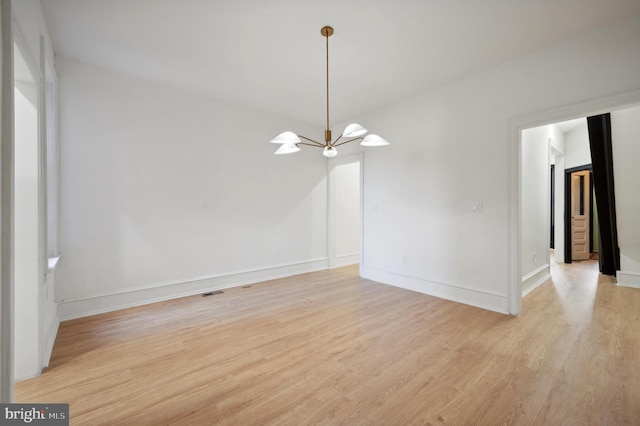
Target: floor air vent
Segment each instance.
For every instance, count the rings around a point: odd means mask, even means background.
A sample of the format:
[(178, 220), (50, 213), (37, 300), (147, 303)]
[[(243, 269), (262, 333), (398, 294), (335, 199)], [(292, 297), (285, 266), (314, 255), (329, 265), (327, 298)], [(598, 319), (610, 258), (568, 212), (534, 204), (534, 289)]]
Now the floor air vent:
[(218, 291), (213, 291), (202, 294), (203, 298), (204, 297), (215, 295), (221, 294), (225, 293), (221, 290), (216, 290)]

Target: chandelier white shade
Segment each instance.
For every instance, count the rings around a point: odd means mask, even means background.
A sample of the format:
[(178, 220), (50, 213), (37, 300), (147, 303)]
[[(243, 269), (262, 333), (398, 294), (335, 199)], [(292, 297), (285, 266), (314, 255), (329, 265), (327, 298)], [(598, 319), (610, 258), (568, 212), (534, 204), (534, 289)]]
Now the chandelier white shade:
[(273, 143), (285, 144), (286, 143), (297, 143), (301, 142), (300, 138), (294, 133), (289, 131), (287, 131), (280, 134), (273, 138), (270, 142)]
[(334, 157), (337, 155), (337, 149), (331, 146), (326, 146), (323, 151), (323, 155), (324, 155), (329, 158)]
[(377, 135), (373, 134), (369, 134), (362, 140), (360, 144), (363, 146), (370, 146), (368, 147), (380, 146), (389, 145), (389, 142)]
[(362, 146), (373, 147), (389, 145), (389, 142), (377, 135), (371, 134), (361, 137), (369, 131), (362, 126), (356, 123), (349, 124), (337, 139), (332, 141), (332, 136), (329, 124), (329, 65), (328, 42), (329, 37), (333, 34), (333, 27), (326, 26), (321, 29), (321, 33), (326, 39), (326, 128), (324, 138), (324, 143), (312, 139), (295, 133), (291, 131), (286, 131), (279, 134), (269, 141), (272, 143), (282, 144), (275, 152), (276, 155), (294, 153), (301, 150), (300, 145), (304, 145), (319, 148), (323, 148), (323, 155), (330, 158), (336, 156), (338, 152), (336, 148), (341, 145), (359, 140)]
[(287, 143), (283, 143), (276, 151), (275, 154), (279, 155), (282, 154), (287, 154), (296, 152), (300, 151), (300, 149), (295, 143), (289, 142), (285, 142)]
[(345, 129), (343, 133), (343, 137), (356, 137), (365, 134), (368, 130), (358, 124), (354, 123), (349, 125), (345, 128)]

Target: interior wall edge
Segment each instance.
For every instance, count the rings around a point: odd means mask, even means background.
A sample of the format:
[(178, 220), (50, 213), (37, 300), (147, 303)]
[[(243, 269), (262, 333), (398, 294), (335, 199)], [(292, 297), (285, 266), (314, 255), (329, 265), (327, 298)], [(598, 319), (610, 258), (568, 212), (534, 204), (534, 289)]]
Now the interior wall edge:
[(545, 264), (528, 274), (522, 278), (522, 293), (523, 297), (539, 286), (551, 277), (550, 270), (550, 264)]
[(57, 317), (52, 321), (50, 322), (47, 330), (44, 337), (43, 358), (43, 367), (48, 367), (50, 361), (58, 331), (60, 323), (60, 321)]

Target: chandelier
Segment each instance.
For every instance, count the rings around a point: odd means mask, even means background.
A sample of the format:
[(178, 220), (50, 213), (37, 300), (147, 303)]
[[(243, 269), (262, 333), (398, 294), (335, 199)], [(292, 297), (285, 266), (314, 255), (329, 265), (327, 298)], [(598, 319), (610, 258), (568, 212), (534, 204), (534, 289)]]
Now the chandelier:
[(334, 32), (331, 26), (326, 26), (321, 29), (322, 36), (326, 38), (326, 129), (324, 133), (325, 142), (322, 143), (290, 131), (286, 131), (278, 135), (269, 142), (282, 145), (275, 152), (276, 155), (294, 153), (301, 150), (299, 145), (303, 145), (320, 148), (323, 148), (323, 154), (327, 157), (334, 157), (338, 154), (336, 147), (355, 141), (360, 140), (362, 146), (377, 146), (390, 145), (387, 141), (378, 135), (372, 134), (362, 137), (368, 130), (358, 124), (354, 123), (348, 125), (339, 137), (332, 141), (332, 135), (329, 122), (329, 38)]

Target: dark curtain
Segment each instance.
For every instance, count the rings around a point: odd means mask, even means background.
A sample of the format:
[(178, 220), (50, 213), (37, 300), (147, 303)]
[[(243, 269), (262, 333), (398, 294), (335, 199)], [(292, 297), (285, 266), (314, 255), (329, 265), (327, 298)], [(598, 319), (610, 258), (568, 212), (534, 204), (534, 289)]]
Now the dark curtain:
[(599, 252), (600, 272), (607, 275), (615, 275), (620, 268), (620, 256), (618, 244), (615, 202), (611, 126), (610, 114), (603, 114), (587, 118), (592, 163), (594, 192), (597, 202), (597, 212), (599, 220)]

